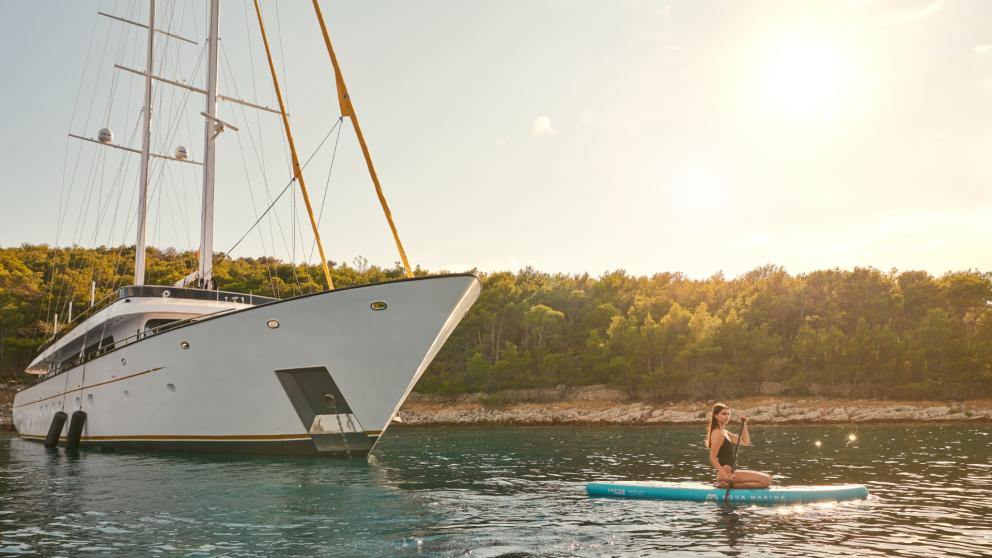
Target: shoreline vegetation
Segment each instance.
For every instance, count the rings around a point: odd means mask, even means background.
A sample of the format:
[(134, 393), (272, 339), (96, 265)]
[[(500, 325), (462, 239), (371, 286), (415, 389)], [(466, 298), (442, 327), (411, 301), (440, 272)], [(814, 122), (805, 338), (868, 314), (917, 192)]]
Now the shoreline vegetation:
[[(479, 273), (483, 286), (480, 298), (457, 327), (415, 388), (410, 411), (432, 399), (458, 402), (476, 396), (487, 410), (530, 404), (507, 395), (522, 390), (561, 392), (556, 401), (568, 401), (571, 393), (600, 386), (620, 394), (603, 399), (603, 408), (641, 400), (654, 411), (689, 401), (737, 401), (766, 397), (781, 401), (892, 401), (929, 402), (925, 408), (951, 406), (951, 401), (992, 401), (992, 271), (950, 271), (938, 277), (924, 271), (879, 270), (874, 268), (830, 269), (794, 275), (770, 264), (729, 279), (720, 274), (696, 280), (674, 271), (636, 277), (618, 269), (595, 277), (588, 274), (548, 274), (528, 267), (515, 272)], [(85, 248), (25, 245), (0, 249), (0, 384), (24, 384), (30, 381), (22, 371), (53, 332), (56, 314), (64, 331), (66, 318), (89, 307), (92, 283), (98, 305), (133, 280), (133, 246)], [(217, 253), (214, 277), (219, 289), (284, 298), (323, 290), (321, 265), (291, 264), (272, 258), (226, 258)], [(196, 253), (148, 248), (147, 283), (170, 285), (196, 268)], [(357, 257), (352, 264), (328, 262), (335, 285), (342, 287), (404, 278), (403, 267), (382, 268)], [(415, 276), (433, 273), (417, 267)]]

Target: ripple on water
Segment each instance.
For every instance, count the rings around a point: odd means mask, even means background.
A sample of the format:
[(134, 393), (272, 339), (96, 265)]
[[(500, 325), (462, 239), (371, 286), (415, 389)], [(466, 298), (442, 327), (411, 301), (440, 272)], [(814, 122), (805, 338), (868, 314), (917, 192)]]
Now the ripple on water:
[(796, 506), (752, 506), (727, 508), (705, 503), (613, 500), (586, 498), (583, 485), (590, 480), (638, 479), (696, 481), (712, 477), (697, 427), (409, 428), (391, 430), (368, 461), (288, 459), (81, 452), (77, 457), (47, 452), (38, 444), (0, 438), (0, 555), (150, 554), (197, 556), (563, 556), (732, 554), (736, 555), (881, 556), (985, 555), (992, 546), (992, 523), (988, 502), (992, 494), (992, 451), (987, 443), (989, 427), (955, 426), (858, 426), (856, 444), (845, 444), (850, 430), (839, 426), (754, 428), (755, 444), (740, 451), (743, 467), (772, 472), (780, 483), (809, 484), (828, 482), (867, 483), (873, 495), (866, 501)]

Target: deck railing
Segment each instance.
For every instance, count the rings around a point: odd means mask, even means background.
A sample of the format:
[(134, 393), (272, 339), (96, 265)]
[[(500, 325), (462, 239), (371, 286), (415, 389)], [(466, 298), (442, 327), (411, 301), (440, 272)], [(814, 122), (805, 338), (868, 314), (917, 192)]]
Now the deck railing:
[(251, 305), (257, 305), (270, 303), (280, 300), (275, 298), (226, 291), (208, 290), (162, 286), (139, 285), (120, 287), (117, 291), (101, 299), (98, 303), (76, 316), (48, 340), (39, 347), (38, 353), (50, 347), (57, 341), (75, 329), (71, 324), (80, 324), (93, 315), (105, 309), (118, 300), (129, 298), (170, 298), (232, 302)]
[[(280, 299), (223, 291), (208, 291), (196, 289), (176, 288), (156, 286), (128, 286), (121, 289), (98, 309), (95, 307), (86, 313), (88, 317), (98, 312), (117, 300), (131, 298), (176, 298), (230, 302), (251, 305), (269, 304)], [(134, 335), (100, 346), (94, 351), (83, 353), (69, 360), (52, 367), (48, 373), (41, 376), (42, 380), (50, 378), (81, 365), (112, 351), (153, 335), (181, 327), (234, 310), (233, 308), (226, 308), (219, 311), (174, 321), (157, 327), (140, 331)], [(61, 334), (55, 337), (41, 347), (40, 351), (47, 348), (74, 328), (69, 328)]]

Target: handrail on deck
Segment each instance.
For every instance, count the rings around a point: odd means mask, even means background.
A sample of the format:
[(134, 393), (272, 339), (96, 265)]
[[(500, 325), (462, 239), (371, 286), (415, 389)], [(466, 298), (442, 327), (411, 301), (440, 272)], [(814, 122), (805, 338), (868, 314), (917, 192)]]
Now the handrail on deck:
[(251, 305), (266, 304), (280, 300), (276, 298), (226, 291), (146, 285), (120, 287), (117, 291), (106, 296), (97, 304), (82, 313), (71, 321), (66, 323), (66, 327), (40, 346), (38, 352), (40, 353), (49, 348), (56, 342), (76, 328), (67, 326), (73, 323), (81, 323), (109, 306), (118, 300), (130, 298), (169, 298), (225, 302), (232, 302)]
[(251, 305), (265, 304), (280, 300), (276, 298), (260, 296), (229, 291), (208, 290), (159, 286), (142, 285), (138, 286), (133, 285), (119, 288), (116, 292), (106, 296), (97, 304), (80, 314), (71, 321), (66, 323), (66, 327), (40, 346), (38, 352), (42, 352), (75, 328), (68, 326), (73, 323), (81, 323), (118, 300), (129, 298), (170, 298), (233, 302)]
[(58, 375), (71, 369), (86, 363), (112, 351), (151, 336), (187, 325), (225, 313), (231, 312), (233, 309), (224, 309), (219, 311), (188, 318), (177, 320), (161, 326), (138, 332), (134, 335), (115, 341), (105, 346), (101, 346), (96, 350), (86, 354), (82, 354), (66, 362), (64, 366), (58, 365), (47, 373), (41, 376), (39, 381), (45, 380)]

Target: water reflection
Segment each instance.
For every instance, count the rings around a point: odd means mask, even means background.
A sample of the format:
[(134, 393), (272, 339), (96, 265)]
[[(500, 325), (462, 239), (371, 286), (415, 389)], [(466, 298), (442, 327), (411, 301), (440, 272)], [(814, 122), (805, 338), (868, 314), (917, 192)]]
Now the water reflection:
[(711, 477), (700, 428), (645, 427), (465, 428), (395, 428), (367, 461), (83, 452), (71, 455), (17, 439), (0, 439), (0, 553), (78, 554), (82, 553), (269, 556), (470, 555), (475, 556), (588, 556), (703, 552), (734, 556), (795, 555), (831, 556), (984, 554), (992, 545), (992, 522), (987, 501), (992, 494), (992, 453), (988, 426), (954, 425), (941, 427), (863, 426), (854, 431), (841, 427), (784, 427), (755, 429), (755, 445), (741, 450), (741, 465), (774, 473), (778, 482), (801, 484), (853, 482), (868, 484), (874, 496), (867, 501), (799, 506), (725, 506), (709, 503), (634, 501), (586, 498), (583, 487), (586, 481), (607, 479), (702, 480)]

